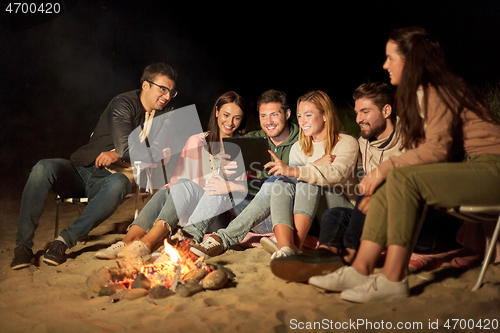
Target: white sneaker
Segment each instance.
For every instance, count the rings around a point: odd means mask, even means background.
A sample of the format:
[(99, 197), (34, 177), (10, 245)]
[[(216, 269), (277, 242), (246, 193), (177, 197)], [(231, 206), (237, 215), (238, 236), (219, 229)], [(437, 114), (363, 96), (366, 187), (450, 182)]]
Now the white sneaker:
[(267, 237), (263, 237), (260, 239), (260, 243), (263, 249), (267, 251), (268, 253), (272, 254), (277, 251), (279, 250), (279, 248), (278, 244), (274, 241)]
[(345, 290), (340, 294), (341, 298), (348, 301), (362, 303), (374, 301), (382, 301), (387, 299), (409, 297), (409, 286), (406, 278), (399, 282), (394, 282), (390, 281), (382, 274), (375, 274), (370, 276), (370, 278), (367, 282), (352, 289)]
[(292, 248), (285, 246), (280, 249), (274, 252), (271, 257), (271, 260), (278, 258), (291, 256), (297, 252), (292, 249)]
[(143, 242), (139, 241), (134, 241), (134, 242), (120, 250), (118, 253), (118, 258), (122, 258), (131, 257), (140, 258), (146, 255), (149, 255), (151, 252)]
[(95, 253), (95, 257), (99, 259), (116, 259), (119, 251), (128, 245), (122, 241), (119, 241), (105, 249), (99, 250), (99, 251)]
[(314, 276), (309, 279), (308, 283), (326, 290), (338, 292), (354, 288), (368, 281), (370, 277), (358, 273), (355, 269), (350, 266), (344, 266), (332, 273), (325, 275), (318, 276)]

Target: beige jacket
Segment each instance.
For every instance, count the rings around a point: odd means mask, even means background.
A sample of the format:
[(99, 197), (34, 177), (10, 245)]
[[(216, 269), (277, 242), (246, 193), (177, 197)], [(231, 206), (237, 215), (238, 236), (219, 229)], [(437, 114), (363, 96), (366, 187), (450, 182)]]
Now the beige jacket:
[[(394, 168), (412, 165), (418, 165), (445, 162), (448, 160), (452, 143), (452, 127), (453, 115), (451, 110), (449, 110), (436, 93), (435, 88), (428, 88), (428, 103), (427, 112), (425, 115), (425, 141), (416, 148), (409, 150), (398, 156), (392, 156), (378, 166), (378, 170), (386, 177)], [(500, 126), (480, 119), (476, 114), (466, 109), (461, 115), (463, 126), (464, 148), (466, 153), (476, 155), (485, 153), (500, 154)]]
[(367, 173), (384, 161), (393, 156), (397, 156), (403, 153), (400, 149), (400, 143), (396, 139), (395, 131), (387, 138), (376, 140), (368, 140), (361, 137), (358, 139), (363, 170)]
[(329, 165), (317, 165), (313, 162), (325, 155), (323, 142), (313, 143), (314, 151), (312, 156), (307, 156), (303, 153), (299, 142), (296, 142), (292, 147), (289, 158), (290, 166), (299, 166), (300, 172), (300, 176), (298, 180), (321, 186), (333, 186), (339, 183), (343, 188), (343, 194), (351, 201), (355, 200), (355, 190), (354, 188), (357, 184), (357, 178), (355, 173), (355, 169), (359, 147), (356, 139), (351, 136), (344, 134), (340, 134), (340, 137), (331, 154), (336, 156), (335, 160)]

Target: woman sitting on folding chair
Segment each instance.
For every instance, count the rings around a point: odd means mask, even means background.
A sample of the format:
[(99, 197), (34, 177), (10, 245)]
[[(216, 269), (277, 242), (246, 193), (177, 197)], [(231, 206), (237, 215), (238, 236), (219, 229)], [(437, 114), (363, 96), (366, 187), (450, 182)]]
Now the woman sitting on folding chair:
[[(439, 43), (431, 39), (425, 30), (419, 26), (395, 30), (390, 36), (386, 46), (386, 61), (383, 66), (389, 73), (392, 84), (398, 86), (395, 98), (395, 108), (399, 117), (397, 132), (407, 152), (395, 157), (391, 157), (369, 173), (361, 182), (366, 196), (359, 208), (365, 210), (367, 214), (358, 254), (352, 266), (346, 266), (328, 275), (309, 278), (309, 283), (328, 290), (341, 291), (341, 299), (356, 302), (367, 302), (409, 296), (409, 288), (406, 274), (409, 258), (419, 232), (419, 217), (423, 204), (449, 208), (461, 205), (498, 205), (500, 201), (500, 125), (484, 102), (472, 92), (465, 82), (447, 69), (443, 53)], [(387, 249), (385, 263), (381, 274), (372, 274), (380, 254)], [(462, 163), (444, 163), (452, 161), (462, 161)]]

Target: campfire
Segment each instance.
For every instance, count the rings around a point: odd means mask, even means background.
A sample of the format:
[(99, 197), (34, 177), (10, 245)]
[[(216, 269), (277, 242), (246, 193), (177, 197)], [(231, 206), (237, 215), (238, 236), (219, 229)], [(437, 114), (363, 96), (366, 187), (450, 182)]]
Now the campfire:
[(140, 259), (133, 257), (116, 260), (119, 267), (102, 268), (93, 273), (87, 280), (88, 287), (101, 296), (110, 296), (115, 301), (122, 299), (134, 299), (148, 295), (152, 298), (164, 298), (176, 294), (181, 297), (186, 297), (207, 289), (221, 289), (229, 279), (227, 274), (222, 269), (206, 264), (203, 257), (197, 258), (190, 250), (188, 241), (181, 242), (174, 248), (165, 239), (163, 251), (158, 255), (154, 255), (145, 263)]

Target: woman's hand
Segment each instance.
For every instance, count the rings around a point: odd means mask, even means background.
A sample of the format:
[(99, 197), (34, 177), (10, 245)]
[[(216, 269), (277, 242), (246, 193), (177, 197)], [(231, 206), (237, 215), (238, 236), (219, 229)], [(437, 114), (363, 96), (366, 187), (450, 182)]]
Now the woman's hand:
[(230, 191), (229, 185), (227, 181), (221, 178), (220, 175), (215, 174), (212, 177), (206, 184), (204, 189), (206, 195), (219, 195), (228, 194)]
[(236, 161), (230, 161), (228, 160), (232, 157), (230, 155), (226, 154), (220, 154), (221, 161), (220, 164), (222, 172), (225, 178), (228, 178), (236, 173), (237, 171), (238, 166)]
[(326, 154), (314, 162), (314, 164), (319, 165), (327, 165), (332, 164), (336, 157), (336, 155)]
[(288, 177), (292, 177), (299, 178), (300, 174), (300, 169), (296, 167), (291, 167), (286, 164), (279, 159), (272, 151), (268, 150), (268, 151), (271, 155), (273, 158), (275, 160), (264, 165), (265, 170), (269, 168), (268, 173), (275, 176), (280, 175), (282, 175)]
[(366, 195), (364, 196), (372, 196), (375, 191), (385, 180), (385, 176), (384, 176), (379, 172), (377, 168), (376, 168), (371, 171), (365, 175), (361, 181), (359, 186), (361, 191), (363, 191), (359, 193)]

